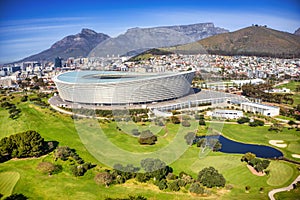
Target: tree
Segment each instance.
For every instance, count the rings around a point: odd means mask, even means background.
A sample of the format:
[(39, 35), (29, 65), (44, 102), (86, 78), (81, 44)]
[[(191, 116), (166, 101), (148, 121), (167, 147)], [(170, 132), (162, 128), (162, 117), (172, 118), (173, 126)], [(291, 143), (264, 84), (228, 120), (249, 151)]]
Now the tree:
[(203, 187), (202, 188), (199, 182), (196, 182), (194, 183), (190, 186), (189, 190), (191, 193), (200, 194), (204, 194), (204, 190), (205, 191)]
[(245, 153), (241, 160), (242, 161), (244, 161), (248, 163), (250, 161), (256, 157), (256, 155), (250, 152), (246, 152), (248, 153)]
[(98, 174), (97, 174), (94, 179), (97, 184), (101, 185), (105, 185), (107, 188), (113, 181), (113, 177), (110, 173), (106, 172), (102, 172)]
[(13, 194), (9, 196), (3, 199), (6, 200), (26, 200), (29, 198), (22, 194)]
[(155, 144), (155, 143), (157, 140), (157, 136), (153, 134), (150, 130), (145, 130), (147, 131), (142, 131), (139, 137), (139, 143), (142, 144), (146, 144), (151, 145)]
[(205, 147), (206, 145), (207, 140), (204, 138), (200, 138), (202, 139), (198, 140), (196, 144), (197, 144), (197, 147)]
[(217, 140), (213, 147), (213, 151), (219, 151), (222, 147), (222, 145), (219, 140)]
[(166, 166), (165, 162), (161, 161), (160, 159), (146, 158), (141, 161), (141, 167), (147, 172), (151, 172), (164, 168)]
[(219, 173), (215, 168), (211, 167), (209, 167), (202, 169), (198, 174), (198, 181), (204, 185), (210, 188), (217, 186), (218, 187), (224, 187), (226, 182), (226, 181), (222, 174)]
[(0, 140), (0, 161), (2, 162), (11, 158), (17, 157), (18, 158), (33, 157), (37, 157), (42, 155), (50, 151), (50, 149), (47, 142), (44, 141), (44, 140), (38, 132), (29, 130), (31, 131), (27, 131), (13, 135), (8, 136), (10, 137), (5, 137)]
[(186, 142), (188, 145), (192, 145), (194, 142), (195, 137), (195, 133), (191, 132), (190, 132), (188, 133), (184, 136), (184, 137), (186, 141)]
[(206, 124), (204, 119), (200, 119), (199, 122), (200, 127), (201, 126), (205, 126)]
[(176, 116), (171, 116), (171, 122), (174, 124), (179, 124), (180, 122), (179, 118)]

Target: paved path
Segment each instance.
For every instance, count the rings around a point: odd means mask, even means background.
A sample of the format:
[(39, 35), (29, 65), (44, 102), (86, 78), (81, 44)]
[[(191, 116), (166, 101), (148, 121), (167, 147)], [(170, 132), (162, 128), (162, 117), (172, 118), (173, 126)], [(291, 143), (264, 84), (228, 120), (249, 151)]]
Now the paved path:
[(69, 115), (75, 115), (79, 117), (88, 118), (104, 119), (108, 119), (110, 118), (102, 117), (98, 117), (90, 116), (79, 114), (74, 114), (73, 112), (69, 111), (67, 111), (58, 107), (54, 105), (50, 104), (51, 107), (55, 110), (62, 113)]
[(281, 188), (271, 190), (268, 194), (269, 198), (271, 199), (269, 200), (275, 200), (274, 195), (279, 192), (288, 191), (292, 189), (293, 189), (293, 184), (298, 183), (296, 182), (300, 182), (300, 174), (289, 186)]

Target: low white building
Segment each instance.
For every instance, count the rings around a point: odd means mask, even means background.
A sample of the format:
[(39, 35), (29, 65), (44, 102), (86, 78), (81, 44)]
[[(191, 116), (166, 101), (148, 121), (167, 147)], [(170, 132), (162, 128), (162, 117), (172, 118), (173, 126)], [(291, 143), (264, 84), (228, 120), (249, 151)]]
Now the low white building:
[(243, 113), (242, 111), (234, 110), (214, 110), (211, 114), (212, 117), (220, 118), (229, 119), (236, 119), (242, 117), (243, 117)]
[(266, 82), (262, 79), (256, 78), (258, 79), (239, 80), (232, 80), (232, 81), (235, 85), (242, 86), (246, 84), (254, 84), (252, 85), (262, 84)]
[(241, 109), (242, 109), (247, 112), (247, 111), (255, 113), (258, 113), (267, 116), (275, 116), (279, 115), (279, 107), (272, 106), (261, 104), (250, 102), (242, 102), (241, 105)]

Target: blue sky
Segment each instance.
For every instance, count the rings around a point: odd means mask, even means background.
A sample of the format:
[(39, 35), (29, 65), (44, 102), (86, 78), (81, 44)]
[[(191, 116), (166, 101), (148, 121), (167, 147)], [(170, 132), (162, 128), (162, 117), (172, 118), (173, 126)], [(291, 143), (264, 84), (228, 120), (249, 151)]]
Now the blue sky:
[(243, 0), (235, 1), (231, 0), (227, 1), (176, 0), (120, 1), (87, 0), (81, 1), (75, 0), (71, 1), (59, 0), (0, 0), (0, 63), (3, 63), (15, 61), (49, 48), (53, 43), (68, 35), (80, 32), (82, 28), (89, 28), (99, 32), (105, 33), (113, 37), (126, 32), (126, 29), (134, 27), (146, 27), (167, 25), (200, 23), (205, 22), (212, 22), (217, 26), (228, 29), (232, 31), (255, 24), (267, 25), (272, 28), (293, 33), (296, 29), (300, 27), (300, 3), (296, 0), (274, 0), (256, 1), (258, 2)]

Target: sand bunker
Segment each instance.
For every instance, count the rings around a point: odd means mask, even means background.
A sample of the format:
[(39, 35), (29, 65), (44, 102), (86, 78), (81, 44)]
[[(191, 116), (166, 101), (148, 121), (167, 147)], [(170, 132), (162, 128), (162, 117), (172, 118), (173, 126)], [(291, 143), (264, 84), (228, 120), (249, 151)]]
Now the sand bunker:
[(257, 172), (252, 166), (248, 165), (247, 164), (248, 169), (252, 172), (251, 173), (257, 176), (263, 176), (266, 174), (263, 172)]
[(287, 143), (286, 145), (283, 140), (269, 140), (269, 144), (273, 145), (280, 148), (284, 148), (287, 147)]
[(299, 158), (300, 160), (300, 155), (298, 154), (292, 154), (292, 157), (297, 158)]

